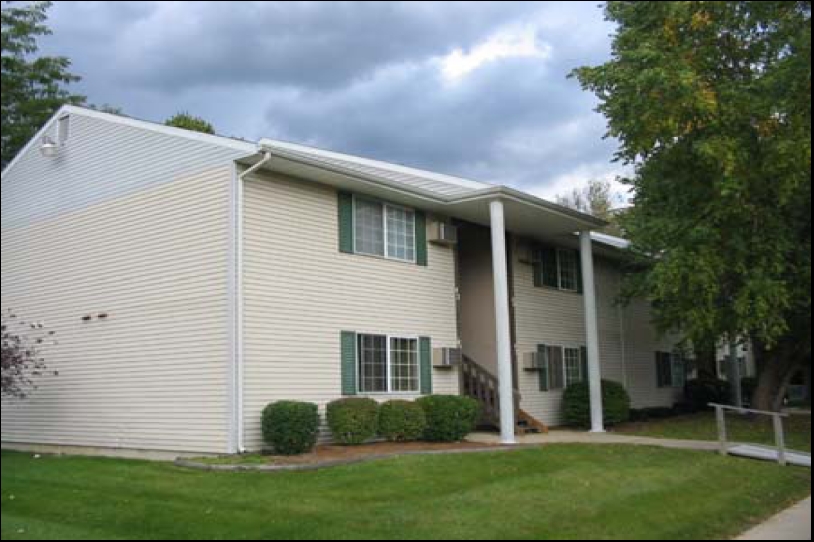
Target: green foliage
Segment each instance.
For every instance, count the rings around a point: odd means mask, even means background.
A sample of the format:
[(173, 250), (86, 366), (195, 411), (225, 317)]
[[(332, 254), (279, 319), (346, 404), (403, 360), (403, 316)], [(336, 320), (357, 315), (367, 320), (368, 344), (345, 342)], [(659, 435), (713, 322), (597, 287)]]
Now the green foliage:
[(60, 56), (38, 56), (37, 38), (51, 33), (45, 23), (51, 2), (31, 2), (15, 5), (10, 2), (3, 2), (0, 23), (2, 30), (2, 62), (1, 71), (2, 85), (0, 118), (2, 123), (0, 138), (0, 165), (4, 168), (59, 107), (65, 104), (82, 104), (85, 97), (72, 94), (65, 89), (65, 85), (78, 81), (79, 77), (68, 72), (71, 63), (68, 58)]
[(215, 134), (215, 130), (212, 124), (200, 117), (194, 116), (186, 112), (180, 112), (165, 121), (165, 125), (203, 133), (210, 134)]
[(466, 436), (474, 430), (480, 413), (480, 405), (472, 398), (463, 396), (441, 395), (432, 395), (420, 398), (415, 402), (423, 409), (426, 416), (427, 425), (423, 435), (424, 440), (432, 442), (455, 442), (463, 440)]
[(328, 424), (334, 438), (337, 442), (347, 445), (359, 445), (375, 437), (378, 429), (378, 419), (379, 405), (375, 400), (366, 398), (348, 398), (330, 402), (327, 408), (327, 414)]
[(698, 412), (710, 409), (709, 403), (725, 404), (729, 404), (730, 398), (730, 386), (727, 381), (714, 378), (700, 378), (689, 380), (685, 385), (685, 399), (692, 411)]
[[(567, 425), (582, 427), (589, 427), (591, 423), (590, 408), (590, 390), (588, 382), (578, 382), (568, 386), (563, 394), (563, 417)], [(602, 380), (602, 395), (604, 418), (605, 424), (610, 426), (628, 421), (630, 417), (630, 397), (622, 384), (607, 380)]]
[(573, 75), (600, 99), (599, 111), (608, 118), (609, 134), (620, 141), (617, 159), (635, 166), (635, 175), (626, 181), (634, 189), (634, 205), (622, 224), (632, 243), (633, 273), (625, 286), (627, 296), (641, 296), (653, 302), (655, 320), (661, 329), (679, 330), (696, 345), (723, 338), (748, 338), (805, 361), (810, 355), (811, 259), (811, 2), (782, 1), (662, 2), (611, 1), (607, 4), (606, 17), (618, 25), (610, 61), (600, 66), (578, 68)]
[(268, 405), (264, 410), (262, 416), (262, 429), (264, 441), (273, 448), (274, 452), (281, 455), (296, 455), (311, 451), (316, 443), (319, 425), (319, 417), (317, 404), (292, 401), (280, 401)]
[(380, 406), (378, 431), (379, 435), (392, 442), (405, 442), (419, 440), (427, 426), (426, 416), (421, 406), (413, 402), (400, 400), (393, 400), (384, 403)]
[(610, 181), (595, 179), (590, 181), (582, 188), (575, 188), (569, 193), (556, 196), (556, 202), (560, 205), (588, 214), (606, 221), (608, 225), (601, 231), (613, 235), (624, 235), (619, 225), (619, 217), (623, 215), (626, 210), (618, 207), (625, 202), (621, 194), (614, 194)]

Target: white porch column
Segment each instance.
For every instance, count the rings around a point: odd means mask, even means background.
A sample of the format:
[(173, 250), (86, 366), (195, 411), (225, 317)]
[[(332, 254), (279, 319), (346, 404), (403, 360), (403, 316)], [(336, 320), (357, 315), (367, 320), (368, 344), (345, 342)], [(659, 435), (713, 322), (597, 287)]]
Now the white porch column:
[(599, 349), (597, 315), (591, 231), (581, 231), (580, 236), (580, 245), (583, 286), (583, 295), (588, 363), (591, 411), (591, 432), (604, 432), (604, 428)]
[(502, 201), (496, 200), (490, 203), (491, 239), (494, 288), (495, 317), (496, 327), (496, 351), (499, 386), (499, 399), (501, 434), (501, 443), (506, 444), (515, 444), (515, 430), (514, 392), (512, 362), (508, 278), (505, 236), (504, 210)]

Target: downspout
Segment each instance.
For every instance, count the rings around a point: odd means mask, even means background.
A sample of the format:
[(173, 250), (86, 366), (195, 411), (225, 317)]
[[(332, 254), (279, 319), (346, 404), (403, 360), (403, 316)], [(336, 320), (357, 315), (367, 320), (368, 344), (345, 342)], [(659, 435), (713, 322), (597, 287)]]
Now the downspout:
[[(234, 201), (234, 260), (233, 264), (234, 278), (233, 299), (234, 303), (233, 326), (234, 342), (233, 346), (234, 368), (234, 383), (233, 404), (236, 443), (235, 448), (238, 453), (245, 453), (244, 394), (244, 334), (243, 330), (244, 314), (243, 272), (244, 228), (244, 186), (246, 178), (257, 171), (269, 162), (272, 157), (269, 151), (261, 151), (262, 159), (241, 173), (233, 176), (235, 184), (233, 193)], [(239, 166), (235, 165), (235, 173)]]

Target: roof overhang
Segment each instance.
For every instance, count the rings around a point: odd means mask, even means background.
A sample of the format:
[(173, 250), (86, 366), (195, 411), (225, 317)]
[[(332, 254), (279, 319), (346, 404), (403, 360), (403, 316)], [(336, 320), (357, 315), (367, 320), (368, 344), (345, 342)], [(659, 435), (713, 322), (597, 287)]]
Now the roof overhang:
[(464, 195), (444, 196), (390, 180), (384, 177), (347, 169), (335, 164), (325, 164), (300, 155), (292, 156), (280, 150), (263, 149), (263, 151), (240, 159), (236, 162), (248, 167), (262, 160), (262, 152), (268, 153), (271, 158), (260, 170), (280, 174), (303, 180), (332, 186), (338, 189), (361, 193), (407, 206), (418, 207), (436, 213), (482, 225), (490, 225), (489, 203), (496, 200), (503, 201), (506, 226), (507, 231), (543, 241), (558, 239), (578, 231), (593, 230), (603, 227), (607, 223), (594, 217), (505, 186), (491, 186), (485, 189), (473, 190)]

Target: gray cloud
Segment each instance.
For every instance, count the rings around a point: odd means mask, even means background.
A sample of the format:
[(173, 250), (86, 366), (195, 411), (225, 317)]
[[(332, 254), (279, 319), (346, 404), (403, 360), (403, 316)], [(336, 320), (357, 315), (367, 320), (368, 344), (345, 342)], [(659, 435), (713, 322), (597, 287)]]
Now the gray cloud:
[[(250, 138), (275, 137), (520, 187), (547, 196), (569, 184), (613, 173), (613, 142), (601, 141), (605, 121), (593, 111), (594, 99), (565, 76), (575, 66), (602, 61), (608, 55), (610, 27), (595, 4), (583, 2), (222, 2), (182, 3), (114, 2), (57, 2), (49, 21), (55, 34), (44, 42), (44, 50), (71, 56), (75, 71), (85, 77), (79, 88), (94, 102), (115, 104), (134, 116), (159, 120), (182, 108), (211, 119), (222, 133)], [(529, 34), (539, 54), (485, 55), (456, 78), (445, 77), (444, 62), (453, 52), (462, 57), (476, 53), (496, 35)]]

